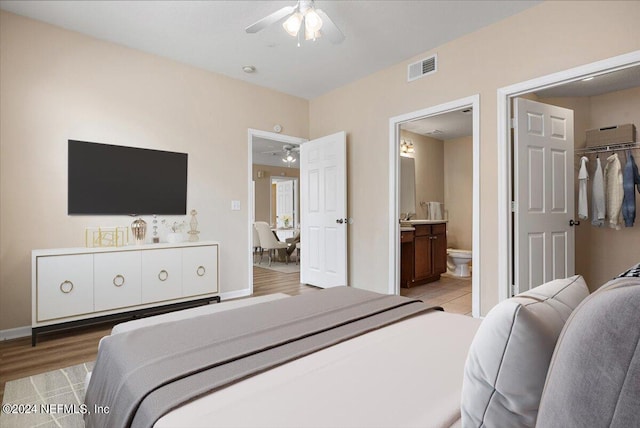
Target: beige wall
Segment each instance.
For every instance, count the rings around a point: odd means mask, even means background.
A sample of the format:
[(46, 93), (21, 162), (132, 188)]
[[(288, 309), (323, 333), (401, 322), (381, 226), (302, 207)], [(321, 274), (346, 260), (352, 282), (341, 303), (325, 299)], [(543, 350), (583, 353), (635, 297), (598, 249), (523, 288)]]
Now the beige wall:
[(459, 249), (472, 250), (473, 224), (473, 138), (469, 136), (444, 141), (444, 200), (448, 221), (447, 230), (448, 234), (447, 239), (448, 247)]
[[(580, 226), (576, 228), (576, 273), (582, 274), (591, 290), (595, 289), (630, 266), (640, 261), (640, 195), (636, 194), (636, 222), (633, 228), (624, 227), (619, 231), (606, 227), (592, 227), (589, 220), (582, 221)], [(577, 148), (586, 146), (586, 130), (619, 124), (634, 123), (636, 127), (640, 126), (640, 87), (591, 97), (555, 98), (545, 98), (538, 101), (567, 108), (574, 110), (575, 144)], [(575, 156), (576, 210), (577, 214), (577, 191), (578, 181), (577, 176), (580, 165), (580, 156)], [(591, 153), (588, 164), (589, 176), (593, 177), (596, 156)], [(637, 165), (640, 165), (640, 149), (632, 151)], [(627, 161), (624, 152), (617, 152), (623, 168)], [(603, 169), (610, 153), (601, 153), (600, 157)], [(589, 182), (588, 197), (591, 202), (591, 182)], [(589, 211), (591, 216), (591, 205), (589, 201)], [(640, 141), (637, 135), (635, 141)]]
[[(314, 138), (343, 130), (348, 132), (348, 198), (349, 216), (355, 219), (349, 230), (349, 281), (352, 286), (384, 292), (388, 289), (389, 263), (389, 149), (389, 121), (392, 117), (476, 94), (480, 94), (480, 266), (481, 310), (484, 315), (498, 300), (498, 200), (497, 89), (534, 78), (640, 49), (640, 27), (636, 24), (640, 12), (640, 2), (548, 1), (502, 21), (333, 91), (310, 102), (310, 137)], [(438, 53), (438, 72), (412, 82), (406, 82), (406, 65), (434, 53)]]
[[(271, 224), (273, 222), (270, 218), (271, 206), (271, 177), (294, 177), (299, 178), (299, 168), (278, 167), (267, 165), (261, 165), (253, 164), (253, 179), (255, 182), (255, 221), (264, 221)], [(257, 171), (264, 171), (263, 179), (258, 177)], [(299, 213), (299, 208), (298, 199), (296, 199), (297, 207)], [(299, 181), (298, 188), (299, 190)]]
[[(31, 325), (31, 249), (84, 246), (84, 227), (130, 225), (131, 217), (67, 216), (67, 139), (73, 139), (184, 152), (189, 152), (188, 209), (197, 208), (201, 240), (220, 240), (220, 279), (222, 292), (246, 288), (249, 274), (248, 235), (247, 128), (270, 130), (278, 122), (292, 135), (306, 137), (308, 133), (308, 105), (307, 101), (195, 68), (7, 13), (0, 13), (0, 207), (0, 330)], [(241, 200), (242, 211), (230, 211), (230, 201)]]
[[(480, 97), (480, 223), (481, 305), (483, 315), (498, 301), (498, 246), (497, 113), (496, 90), (501, 87), (640, 49), (640, 28), (637, 24), (640, 2), (547, 1), (520, 14), (392, 66), (309, 102), (153, 56), (2, 12), (0, 16), (0, 208), (0, 330), (30, 324), (30, 251), (35, 248), (81, 246), (85, 226), (128, 225), (131, 219), (118, 217), (70, 217), (66, 215), (66, 140), (72, 138), (153, 148), (186, 151), (190, 153), (189, 206), (199, 210), (201, 238), (221, 240), (221, 282), (223, 291), (245, 288), (249, 270), (248, 257), (241, 257), (247, 250), (247, 128), (271, 129), (274, 123), (281, 123), (293, 136), (316, 137), (347, 130), (348, 190), (348, 216), (355, 220), (349, 227), (349, 284), (386, 293), (389, 261), (388, 126), (391, 117), (479, 93)], [(438, 73), (406, 83), (406, 65), (433, 53), (438, 53)], [(230, 211), (231, 199), (239, 199), (244, 206), (240, 212)]]
[(439, 140), (407, 131), (401, 130), (401, 137), (410, 139), (414, 145), (415, 172), (416, 190), (416, 219), (423, 219), (427, 218), (426, 206), (421, 206), (421, 202), (435, 201), (444, 202), (444, 151), (443, 142)]

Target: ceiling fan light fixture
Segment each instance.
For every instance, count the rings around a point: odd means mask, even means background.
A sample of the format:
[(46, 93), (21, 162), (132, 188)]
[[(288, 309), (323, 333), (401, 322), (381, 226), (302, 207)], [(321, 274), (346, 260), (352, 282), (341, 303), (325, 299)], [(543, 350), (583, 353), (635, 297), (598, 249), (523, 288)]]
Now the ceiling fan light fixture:
[(326, 37), (332, 44), (339, 44), (345, 39), (344, 35), (327, 14), (322, 10), (315, 7), (314, 0), (298, 0), (295, 6), (285, 6), (261, 19), (245, 28), (246, 32), (251, 34), (256, 33), (273, 24), (280, 22), (286, 32), (291, 36), (297, 38), (297, 43), (299, 47), (304, 40), (314, 40), (320, 37)]
[(302, 23), (303, 16), (298, 12), (293, 14), (283, 23), (283, 27), (288, 34), (294, 37), (298, 34)]
[(314, 41), (318, 38), (320, 37), (320, 32), (318, 31), (313, 32), (308, 29), (309, 28), (305, 28), (305, 40), (310, 41), (308, 40), (312, 40)]
[(321, 29), (323, 24), (322, 20), (316, 11), (312, 8), (308, 9), (305, 15), (305, 32), (317, 33)]
[(287, 150), (286, 153), (285, 157), (283, 158), (282, 159), (283, 162), (288, 164), (288, 166), (291, 166), (291, 164), (296, 162), (296, 157), (292, 154), (290, 150)]

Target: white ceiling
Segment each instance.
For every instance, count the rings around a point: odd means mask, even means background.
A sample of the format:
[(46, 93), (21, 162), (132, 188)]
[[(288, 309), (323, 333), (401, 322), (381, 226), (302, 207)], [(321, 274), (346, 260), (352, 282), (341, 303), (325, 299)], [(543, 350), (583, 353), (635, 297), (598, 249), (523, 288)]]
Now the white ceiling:
[(267, 165), (283, 167), (299, 168), (299, 155), (295, 149), (292, 154), (296, 157), (297, 161), (289, 165), (282, 161), (285, 154), (284, 146), (288, 146), (297, 148), (297, 146), (254, 136), (253, 138), (252, 151), (252, 164)]
[[(347, 38), (340, 44), (334, 45), (322, 38), (296, 48), (296, 40), (287, 34), (278, 23), (255, 34), (247, 34), (243, 29), (282, 7), (296, 4), (295, 0), (275, 1), (24, 1), (0, 0), (0, 8), (98, 38), (120, 44), (307, 99), (311, 99), (370, 74), (405, 60), (529, 8), (540, 2), (519, 0), (479, 1), (403, 1), (342, 1), (316, 0), (316, 6), (325, 11)], [(256, 73), (246, 74), (241, 69), (245, 65), (256, 66)]]
[(640, 66), (634, 66), (611, 72), (598, 75), (587, 81), (582, 80), (582, 79), (542, 90), (535, 92), (536, 95), (541, 98), (564, 97), (584, 97), (595, 96), (640, 86)]
[(445, 113), (401, 124), (401, 129), (440, 140), (444, 141), (472, 135), (473, 127), (473, 118), (471, 108), (459, 110)]

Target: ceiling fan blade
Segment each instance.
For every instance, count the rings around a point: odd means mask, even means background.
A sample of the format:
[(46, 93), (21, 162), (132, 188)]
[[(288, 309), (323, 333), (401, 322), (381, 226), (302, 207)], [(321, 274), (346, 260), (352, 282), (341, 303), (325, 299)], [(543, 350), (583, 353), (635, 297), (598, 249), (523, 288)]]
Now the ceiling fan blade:
[(259, 20), (245, 29), (246, 33), (255, 33), (277, 22), (288, 15), (292, 14), (295, 10), (297, 6), (286, 6), (271, 14)]
[(320, 9), (316, 8), (315, 10), (321, 18), (323, 23), (320, 33), (325, 36), (334, 44), (338, 44), (342, 42), (345, 38), (344, 34), (341, 31), (325, 13)]

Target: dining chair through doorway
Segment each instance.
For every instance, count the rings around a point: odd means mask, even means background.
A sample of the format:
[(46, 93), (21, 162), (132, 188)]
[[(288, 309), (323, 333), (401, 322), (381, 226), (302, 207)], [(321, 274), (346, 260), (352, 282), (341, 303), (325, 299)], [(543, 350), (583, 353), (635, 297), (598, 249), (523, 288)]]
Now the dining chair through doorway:
[[(271, 266), (272, 260), (272, 254), (275, 254), (277, 250), (282, 249), (287, 249), (289, 244), (277, 240), (268, 223), (264, 222), (255, 222), (255, 227), (258, 233), (261, 248), (268, 251), (269, 261), (269, 266)], [(284, 251), (285, 257), (285, 261), (288, 265), (288, 255), (286, 251)]]

